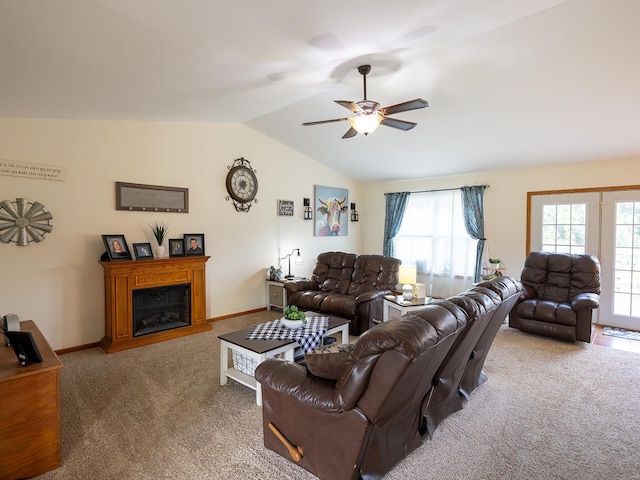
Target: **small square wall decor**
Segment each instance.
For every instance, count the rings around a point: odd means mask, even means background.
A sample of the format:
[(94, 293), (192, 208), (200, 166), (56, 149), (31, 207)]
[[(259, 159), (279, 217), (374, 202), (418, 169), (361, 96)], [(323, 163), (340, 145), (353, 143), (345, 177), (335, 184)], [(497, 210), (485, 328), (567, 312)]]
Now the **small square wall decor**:
[(278, 215), (281, 216), (293, 216), (294, 214), (294, 202), (289, 200), (278, 200)]

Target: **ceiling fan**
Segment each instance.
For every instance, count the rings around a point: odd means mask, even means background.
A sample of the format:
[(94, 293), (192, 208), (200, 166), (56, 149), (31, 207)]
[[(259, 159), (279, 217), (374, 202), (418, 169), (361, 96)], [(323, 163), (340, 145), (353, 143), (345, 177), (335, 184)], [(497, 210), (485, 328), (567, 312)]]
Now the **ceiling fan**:
[(302, 123), (303, 126), (308, 126), (335, 122), (348, 120), (351, 126), (347, 132), (343, 135), (342, 139), (354, 137), (358, 132), (367, 135), (375, 130), (379, 125), (383, 125), (402, 130), (409, 130), (415, 127), (417, 123), (397, 119), (389, 117), (388, 115), (406, 111), (428, 107), (428, 103), (424, 100), (420, 98), (381, 108), (378, 102), (367, 100), (366, 79), (366, 75), (370, 73), (371, 69), (371, 65), (362, 65), (358, 67), (358, 72), (363, 76), (364, 94), (364, 99), (358, 102), (339, 100), (335, 100), (336, 103), (348, 109), (355, 114), (353, 117), (348, 117)]

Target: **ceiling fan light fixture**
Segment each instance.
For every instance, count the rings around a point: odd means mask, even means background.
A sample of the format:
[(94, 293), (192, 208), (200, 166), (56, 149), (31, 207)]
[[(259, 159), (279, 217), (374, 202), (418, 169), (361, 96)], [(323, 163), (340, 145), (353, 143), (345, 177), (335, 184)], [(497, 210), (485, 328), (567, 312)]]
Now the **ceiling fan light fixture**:
[(380, 124), (382, 117), (377, 112), (368, 114), (359, 115), (348, 119), (351, 125), (357, 132), (365, 135), (365, 136), (374, 131), (375, 131)]

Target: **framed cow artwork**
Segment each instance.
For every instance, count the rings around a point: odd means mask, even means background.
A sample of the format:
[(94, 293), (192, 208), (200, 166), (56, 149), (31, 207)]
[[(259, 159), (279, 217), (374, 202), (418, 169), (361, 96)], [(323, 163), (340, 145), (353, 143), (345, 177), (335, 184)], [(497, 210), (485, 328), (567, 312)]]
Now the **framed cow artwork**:
[(349, 223), (348, 220), (348, 189), (315, 185), (315, 236), (347, 236)]

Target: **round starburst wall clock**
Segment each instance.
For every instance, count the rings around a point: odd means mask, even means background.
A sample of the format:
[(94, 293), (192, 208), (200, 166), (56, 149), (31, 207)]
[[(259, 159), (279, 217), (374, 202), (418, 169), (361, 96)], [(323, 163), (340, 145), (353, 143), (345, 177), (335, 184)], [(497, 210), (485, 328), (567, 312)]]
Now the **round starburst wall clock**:
[(36, 201), (32, 203), (25, 198), (17, 198), (15, 202), (7, 200), (0, 202), (0, 241), (7, 244), (14, 243), (20, 246), (27, 246), (32, 242), (39, 242), (44, 240), (46, 234), (51, 232), (53, 227), (51, 223), (52, 217), (51, 213), (44, 210), (44, 205)]
[(253, 203), (257, 203), (256, 195), (258, 188), (258, 182), (255, 170), (251, 166), (250, 162), (244, 158), (240, 158), (235, 160), (233, 164), (227, 167), (229, 171), (226, 178), (226, 187), (229, 195), (226, 198), (227, 201), (231, 200), (237, 211), (244, 212), (248, 212)]

